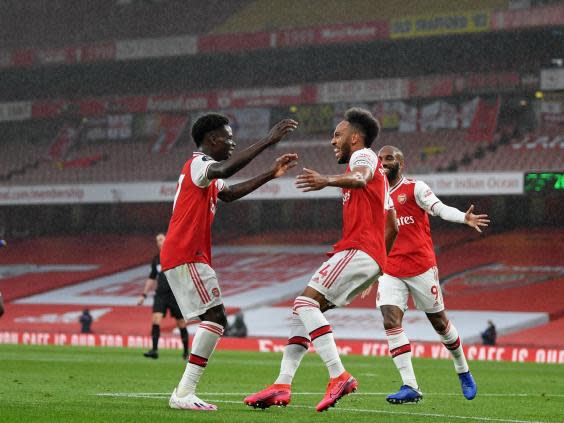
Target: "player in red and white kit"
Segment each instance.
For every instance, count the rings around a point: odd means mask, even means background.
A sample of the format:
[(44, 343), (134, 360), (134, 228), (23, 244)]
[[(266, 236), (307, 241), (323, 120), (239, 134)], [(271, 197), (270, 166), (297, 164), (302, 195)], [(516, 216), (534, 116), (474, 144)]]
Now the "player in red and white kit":
[(251, 407), (265, 408), (275, 405), (288, 405), (291, 399), (291, 384), (296, 371), (311, 342), (328, 369), (330, 378), (325, 396), (317, 406), (317, 411), (323, 411), (333, 406), (342, 397), (356, 390), (358, 383), (345, 369), (340, 359), (330, 326), (323, 313), (328, 309), (346, 306), (360, 293), (375, 282), (385, 265), (387, 252), (391, 247), (398, 231), (394, 211), (388, 195), (388, 183), (381, 165), (375, 153), (369, 148), (380, 132), (378, 121), (366, 110), (355, 108), (348, 110), (336, 128), (331, 142), (339, 163), (348, 165), (345, 174), (327, 177), (307, 168), (297, 177), (296, 185), (305, 192), (319, 190), (329, 186), (342, 188), (343, 214), (343, 235), (329, 254), (329, 259), (320, 266), (301, 295), (295, 299), (289, 339), (284, 351), (279, 375), (274, 384), (264, 390), (245, 398), (244, 402)]
[(480, 232), (489, 222), (486, 214), (474, 215), (472, 205), (466, 213), (442, 203), (424, 182), (403, 177), (404, 157), (400, 150), (392, 146), (385, 146), (379, 151), (378, 156), (385, 170), (390, 186), (390, 195), (393, 200), (400, 229), (399, 233), (387, 260), (384, 275), (380, 277), (377, 295), (377, 305), (382, 313), (391, 356), (402, 377), (403, 384), (400, 391), (387, 397), (388, 402), (396, 404), (419, 401), (422, 397), (415, 376), (411, 360), (411, 347), (402, 327), (403, 314), (407, 307), (408, 297), (411, 293), (417, 308), (425, 313), (445, 346), (451, 353), (456, 371), (460, 379), (463, 395), (470, 400), (476, 396), (476, 385), (468, 367), (457, 330), (445, 314), (434, 250), (430, 230), (428, 214), (453, 222), (466, 224)]
[(201, 400), (195, 394), (196, 387), (210, 357), (223, 333), (227, 321), (217, 277), (211, 266), (211, 227), (217, 208), (217, 198), (229, 202), (243, 197), (272, 179), (280, 177), (289, 169), (296, 166), (297, 154), (286, 154), (277, 159), (272, 169), (245, 182), (230, 186), (222, 180), (233, 175), (269, 146), (274, 145), (297, 127), (297, 121), (283, 120), (273, 127), (268, 136), (246, 149), (232, 155), (235, 145), (232, 130), (226, 117), (218, 114), (207, 114), (196, 121), (192, 128), (192, 136), (199, 150), (185, 164), (180, 175), (167, 236), (160, 254), (161, 265), (184, 318), (188, 320), (199, 318), (201, 322), (194, 336), (191, 350), (185, 371), (169, 402), (170, 408), (212, 411), (218, 408)]

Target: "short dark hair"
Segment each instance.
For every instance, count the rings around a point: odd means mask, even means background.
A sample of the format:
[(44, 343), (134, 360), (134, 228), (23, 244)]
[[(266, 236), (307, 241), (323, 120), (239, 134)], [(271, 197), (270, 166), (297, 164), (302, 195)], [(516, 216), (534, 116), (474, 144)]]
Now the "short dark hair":
[(380, 133), (380, 125), (378, 121), (368, 110), (354, 107), (347, 110), (344, 115), (345, 120), (364, 135), (365, 146), (370, 147)]
[(221, 114), (215, 113), (209, 113), (197, 119), (193, 125), (191, 131), (192, 137), (197, 147), (200, 147), (205, 137), (208, 133), (221, 128), (229, 124), (229, 119), (225, 116)]

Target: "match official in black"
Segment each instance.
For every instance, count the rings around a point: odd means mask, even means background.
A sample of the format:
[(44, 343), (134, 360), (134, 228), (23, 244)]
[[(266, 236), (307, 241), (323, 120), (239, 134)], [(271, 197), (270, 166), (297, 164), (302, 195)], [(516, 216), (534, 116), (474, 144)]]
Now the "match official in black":
[[(174, 296), (171, 290), (165, 275), (161, 270), (160, 259), (160, 254), (157, 254), (152, 260), (150, 273), (144, 287), (143, 292), (138, 300), (138, 305), (142, 305), (150, 292), (155, 289), (152, 319), (152, 349), (143, 354), (146, 357), (156, 359), (158, 358), (158, 343), (160, 335), (160, 325), (162, 318), (166, 316), (167, 308), (170, 312), (171, 317), (175, 318), (179, 329), (184, 350), (183, 357), (186, 360), (189, 354), (188, 349), (188, 334), (185, 321)], [(162, 233), (156, 234), (156, 242), (160, 252), (166, 236)]]

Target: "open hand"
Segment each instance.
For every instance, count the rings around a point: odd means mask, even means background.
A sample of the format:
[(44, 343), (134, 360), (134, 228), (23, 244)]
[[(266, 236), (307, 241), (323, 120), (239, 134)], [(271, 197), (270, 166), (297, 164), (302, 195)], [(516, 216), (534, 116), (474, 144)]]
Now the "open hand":
[(286, 135), (294, 131), (298, 127), (298, 122), (294, 120), (290, 119), (286, 119), (277, 123), (270, 131), (268, 137), (271, 144), (277, 143), (283, 139)]
[(329, 181), (327, 177), (318, 173), (316, 171), (305, 168), (303, 168), (303, 173), (297, 176), (295, 183), (296, 187), (304, 192), (315, 191), (320, 190), (324, 188), (328, 185)]
[(487, 227), (490, 221), (487, 214), (478, 214), (480, 215), (473, 214), (474, 206), (475, 205), (471, 205), (467, 211), (465, 215), (465, 223), (469, 226), (477, 230), (478, 232), (482, 233), (482, 227)]
[(287, 153), (276, 159), (275, 165), (273, 169), (273, 177), (278, 178), (282, 176), (290, 169), (296, 166), (298, 159), (298, 155), (294, 153)]
[(143, 295), (140, 295), (137, 301), (137, 304), (138, 306), (143, 305), (145, 298)]

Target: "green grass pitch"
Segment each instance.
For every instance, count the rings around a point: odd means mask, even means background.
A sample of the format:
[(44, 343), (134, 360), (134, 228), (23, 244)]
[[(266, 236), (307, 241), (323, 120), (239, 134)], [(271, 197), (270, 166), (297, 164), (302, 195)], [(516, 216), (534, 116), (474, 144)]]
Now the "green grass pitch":
[(242, 403), (243, 397), (271, 383), (277, 374), (280, 353), (216, 352), (203, 376), (199, 389), (200, 398), (218, 404), (218, 412), (199, 412), (168, 409), (168, 397), (183, 372), (184, 365), (178, 351), (162, 351), (159, 360), (149, 360), (143, 357), (140, 350), (128, 349), (24, 346), (0, 345), (0, 422), (191, 422), (337, 422), (509, 422), (564, 422), (564, 366), (560, 365), (472, 362), (471, 367), (478, 384), (478, 395), (474, 401), (466, 401), (461, 395), (458, 381), (450, 361), (417, 359), (413, 362), (425, 398), (417, 405), (391, 405), (385, 402), (385, 395), (396, 390), (401, 383), (391, 359), (353, 356), (343, 358), (345, 366), (359, 381), (358, 392), (342, 399), (337, 406), (325, 413), (315, 413), (315, 405), (322, 397), (327, 381), (327, 372), (317, 355), (310, 354), (305, 358), (294, 382), (294, 394), (292, 404), (286, 408), (272, 408), (264, 411), (251, 409)]

